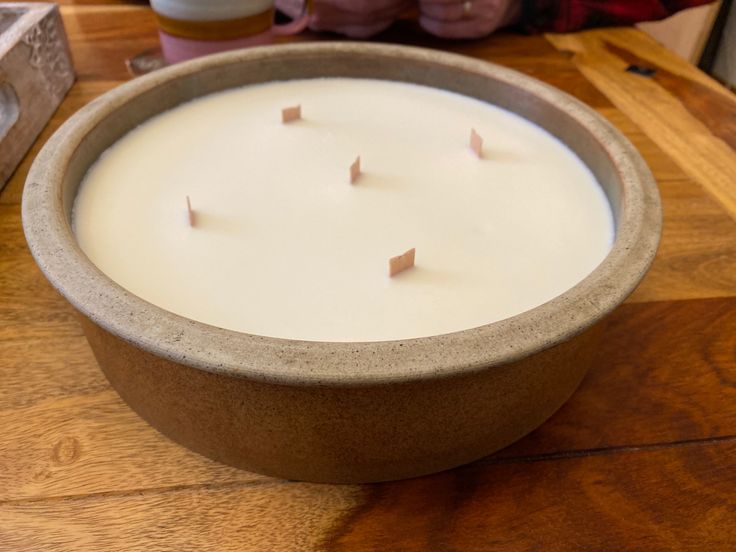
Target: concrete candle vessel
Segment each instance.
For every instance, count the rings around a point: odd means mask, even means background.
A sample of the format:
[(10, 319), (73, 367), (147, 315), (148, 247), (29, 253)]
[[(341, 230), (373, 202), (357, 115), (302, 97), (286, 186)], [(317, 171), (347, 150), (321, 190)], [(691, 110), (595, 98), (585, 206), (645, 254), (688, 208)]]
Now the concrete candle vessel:
[[(273, 476), (321, 482), (370, 482), (423, 475), (470, 462), (504, 447), (539, 426), (569, 398), (587, 372), (603, 328), (599, 322), (635, 289), (653, 260), (660, 235), (661, 216), (659, 198), (653, 178), (637, 151), (618, 131), (589, 108), (560, 91), (508, 69), (446, 53), (378, 44), (323, 43), (259, 48), (217, 55), (174, 66), (132, 81), (95, 100), (67, 121), (47, 143), (29, 173), (23, 200), (23, 224), (32, 253), (48, 280), (79, 310), (82, 326), (103, 372), (125, 401), (153, 426), (177, 442), (218, 461)], [(180, 317), (135, 297), (100, 272), (82, 253), (70, 228), (71, 210), (77, 189), (87, 169), (109, 145), (149, 117), (204, 94), (251, 83), (323, 76), (363, 77), (412, 82), (458, 92), (511, 110), (545, 128), (566, 143), (591, 168), (610, 202), (616, 223), (616, 240), (608, 256), (587, 278), (557, 298), (517, 316), (477, 328), (437, 336), (399, 341), (344, 343), (294, 341), (233, 332)]]

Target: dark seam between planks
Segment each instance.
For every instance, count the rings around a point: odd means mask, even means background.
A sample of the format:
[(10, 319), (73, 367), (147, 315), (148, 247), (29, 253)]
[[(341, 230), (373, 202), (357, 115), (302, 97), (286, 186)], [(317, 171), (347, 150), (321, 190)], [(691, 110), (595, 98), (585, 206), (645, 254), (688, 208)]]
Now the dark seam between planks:
[[(736, 435), (702, 439), (694, 439), (652, 444), (615, 446), (603, 448), (578, 450), (527, 456), (500, 458), (491, 457), (469, 464), (457, 467), (450, 471), (460, 472), (493, 465), (574, 459), (595, 456), (644, 452), (692, 446), (722, 444), (736, 441)], [(253, 487), (265, 485), (274, 486), (297, 484), (305, 484), (312, 485), (313, 483), (272, 478), (262, 480), (215, 483), (207, 483), (115, 491), (104, 491), (92, 493), (0, 500), (0, 506), (44, 502), (126, 497), (153, 494), (167, 494), (197, 490), (212, 491)], [(380, 483), (359, 485), (345, 485), (345, 487), (360, 487), (367, 492), (380, 492)]]

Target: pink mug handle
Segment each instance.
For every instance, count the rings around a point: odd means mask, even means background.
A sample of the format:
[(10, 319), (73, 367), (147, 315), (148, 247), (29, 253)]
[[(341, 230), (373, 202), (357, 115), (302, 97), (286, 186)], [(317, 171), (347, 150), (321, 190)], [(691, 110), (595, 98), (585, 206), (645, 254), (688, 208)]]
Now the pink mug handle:
[(302, 14), (297, 18), (291, 22), (280, 25), (273, 25), (272, 30), (275, 35), (282, 36), (296, 34), (304, 30), (308, 26), (310, 18), (311, 0), (305, 0)]

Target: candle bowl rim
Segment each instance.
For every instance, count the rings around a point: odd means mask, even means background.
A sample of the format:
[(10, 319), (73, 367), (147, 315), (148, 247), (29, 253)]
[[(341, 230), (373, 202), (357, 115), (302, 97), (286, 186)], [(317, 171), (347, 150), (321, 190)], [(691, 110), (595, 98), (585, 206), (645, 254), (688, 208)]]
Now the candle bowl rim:
[[(158, 356), (206, 371), (278, 384), (363, 386), (453, 377), (511, 363), (573, 338), (610, 313), (636, 288), (654, 260), (661, 232), (661, 206), (655, 180), (636, 148), (612, 125), (591, 108), (563, 91), (511, 69), (461, 55), (421, 48), (376, 43), (318, 42), (252, 48), (213, 55), (169, 67), (124, 83), (93, 100), (68, 119), (47, 142), (34, 161), (26, 181), (22, 205), (23, 225), (31, 253), (48, 280), (81, 314), (114, 335)], [(352, 342), (305, 341), (254, 335), (216, 327), (171, 313), (128, 292), (100, 271), (85, 255), (76, 242), (64, 207), (63, 188), (69, 163), (89, 132), (108, 117), (131, 105), (143, 94), (153, 93), (160, 84), (178, 79), (183, 83), (199, 72), (230, 68), (239, 64), (335, 56), (381, 56), (395, 63), (414, 63), (447, 70), (466, 71), (487, 79), (508, 83), (563, 113), (602, 144), (623, 185), (622, 207), (615, 241), (607, 256), (586, 278), (562, 294), (541, 305), (504, 320), (469, 329), (439, 335), (390, 341)]]

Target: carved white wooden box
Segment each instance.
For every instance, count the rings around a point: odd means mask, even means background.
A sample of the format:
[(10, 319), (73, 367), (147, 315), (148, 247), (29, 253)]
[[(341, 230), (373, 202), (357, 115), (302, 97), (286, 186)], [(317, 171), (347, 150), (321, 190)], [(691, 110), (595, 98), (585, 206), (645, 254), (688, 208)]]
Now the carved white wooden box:
[(75, 80), (68, 46), (58, 7), (53, 4), (29, 3), (0, 3), (0, 185), (1, 189), (54, 112)]

